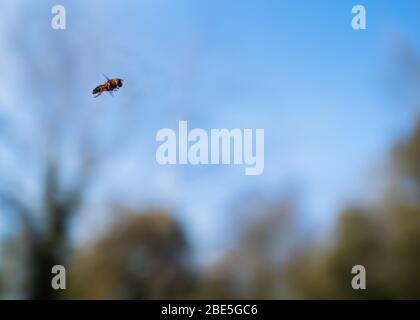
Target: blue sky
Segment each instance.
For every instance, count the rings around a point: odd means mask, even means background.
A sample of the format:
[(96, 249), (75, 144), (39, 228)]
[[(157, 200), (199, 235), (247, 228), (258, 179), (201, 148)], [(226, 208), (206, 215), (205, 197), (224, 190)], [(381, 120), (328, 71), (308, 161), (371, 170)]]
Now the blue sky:
[[(297, 187), (302, 211), (308, 224), (320, 229), (331, 222), (342, 206), (355, 199), (365, 202), (380, 186), (381, 182), (372, 172), (380, 165), (393, 142), (406, 132), (414, 120), (412, 109), (395, 103), (390, 83), (397, 62), (395, 44), (402, 40), (416, 52), (420, 52), (420, 2), (415, 0), (393, 1), (283, 1), (159, 0), (155, 1), (60, 1), (67, 8), (67, 31), (54, 31), (49, 27), (51, 1), (41, 1), (35, 6), (29, 1), (5, 1), (0, 12), (0, 40), (5, 41), (10, 24), (28, 23), (28, 38), (34, 39), (36, 48), (43, 48), (43, 35), (54, 37), (56, 46), (69, 39), (84, 48), (79, 60), (85, 76), (80, 80), (78, 98), (85, 107), (107, 111), (101, 133), (106, 137), (113, 134), (113, 109), (128, 106), (135, 109), (131, 138), (123, 142), (127, 147), (113, 155), (97, 184), (89, 193), (86, 211), (106, 205), (116, 195), (132, 204), (163, 204), (173, 210), (184, 223), (192, 239), (197, 240), (206, 256), (226, 245), (226, 232), (237, 218), (230, 211), (233, 202), (242, 194), (253, 190), (275, 194), (285, 189)], [(189, 128), (265, 128), (265, 173), (258, 177), (245, 176), (241, 167), (161, 167), (155, 161), (155, 133), (161, 128), (177, 128), (178, 120), (188, 120)], [(17, 128), (32, 128), (24, 116), (31, 101), (19, 92), (19, 78), (13, 76), (20, 67), (13, 57), (14, 53), (6, 48), (0, 51), (2, 71), (0, 79), (12, 78), (8, 93), (1, 93), (3, 113), (15, 118)], [(94, 101), (89, 97), (90, 86), (100, 81), (102, 72), (126, 79), (125, 86), (114, 99), (106, 96)], [(367, 31), (354, 31), (351, 27), (351, 7), (357, 3), (365, 4), (367, 12)], [(97, 213), (79, 219), (88, 225), (77, 229), (77, 237), (83, 238), (102, 220)], [(20, 8), (32, 7), (29, 21), (20, 20)], [(0, 161), (7, 159), (5, 147), (0, 145), (3, 154)], [(20, 166), (9, 160), (18, 172)]]

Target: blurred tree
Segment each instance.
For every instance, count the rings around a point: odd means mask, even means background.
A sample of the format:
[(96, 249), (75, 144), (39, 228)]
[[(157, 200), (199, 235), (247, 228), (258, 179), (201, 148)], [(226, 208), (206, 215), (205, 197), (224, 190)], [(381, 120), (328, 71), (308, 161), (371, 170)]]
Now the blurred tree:
[[(347, 209), (341, 216), (336, 231), (336, 236), (332, 238), (330, 246), (312, 248), (311, 252), (303, 253), (289, 265), (288, 280), (289, 293), (291, 298), (311, 299), (345, 299), (384, 298), (390, 299), (403, 298), (420, 298), (420, 292), (419, 288), (420, 280), (419, 272), (420, 268), (420, 242), (418, 238), (420, 231), (420, 208), (408, 206), (400, 203), (377, 211), (369, 211), (357, 209)], [(367, 290), (353, 290), (351, 286), (352, 277), (351, 270), (354, 265), (363, 265), (367, 272)]]
[(194, 283), (194, 276), (190, 267), (189, 250), (185, 237), (181, 228), (169, 215), (159, 212), (150, 212), (145, 214), (128, 214), (92, 245), (80, 250), (72, 261), (69, 271), (69, 277), (67, 295), (72, 298), (109, 299), (171, 299), (186, 298), (192, 290)]
[(394, 185), (395, 189), (391, 190), (399, 197), (401, 197), (406, 201), (418, 205), (420, 201), (420, 120), (419, 120), (411, 136), (397, 145), (393, 151), (393, 157), (396, 170), (396, 174), (394, 177)]
[[(335, 233), (328, 244), (320, 247), (314, 247), (307, 251), (301, 253), (288, 267), (288, 285), (290, 297), (310, 299), (341, 298), (345, 299), (354, 298), (358, 299), (367, 298), (420, 298), (420, 137), (420, 120), (412, 132), (392, 149), (392, 170), (389, 174), (389, 185), (379, 204), (371, 207), (362, 209), (348, 208), (342, 213), (336, 226)], [(367, 271), (367, 290), (353, 290), (350, 284), (353, 276), (350, 272), (352, 267), (358, 264), (363, 265)], [(410, 72), (418, 75), (420, 72), (413, 71), (413, 67), (419, 65), (410, 59)]]
[(4, 291), (3, 275), (3, 271), (1, 267), (0, 270), (0, 298), (3, 297)]
[[(293, 250), (298, 244), (297, 239), (300, 235), (296, 218), (297, 211), (294, 200), (288, 198), (274, 201), (262, 200), (247, 208), (240, 218), (241, 223), (237, 223), (238, 233), (235, 246), (204, 274), (198, 295), (199, 298), (224, 299), (257, 299), (286, 298), (286, 293), (282, 284), (284, 277), (284, 267)], [(241, 203), (246, 206), (249, 202)]]
[[(45, 7), (24, 2), (19, 9), (22, 21), (31, 21), (32, 29), (31, 36), (26, 30), (27, 24), (18, 23), (10, 26), (9, 49), (16, 60), (16, 82), (18, 86), (8, 91), (25, 94), (12, 97), (17, 104), (12, 113), (2, 115), (2, 122), (7, 124), (4, 129), (7, 139), (0, 141), (2, 150), (10, 152), (12, 160), (8, 163), (10, 167), (0, 165), (2, 180), (0, 184), (0, 204), (7, 209), (2, 214), (5, 221), (19, 224), (18, 231), (22, 232), (26, 247), (22, 250), (26, 256), (26, 263), (17, 266), (25, 270), (25, 286), (20, 290), (22, 298), (56, 298), (58, 292), (51, 289), (51, 267), (56, 264), (65, 265), (69, 257), (70, 242), (68, 225), (83, 204), (86, 191), (96, 183), (104, 164), (121, 145), (129, 127), (126, 122), (131, 116), (129, 109), (116, 108), (111, 116), (113, 121), (107, 128), (112, 134), (102, 135), (101, 123), (108, 115), (104, 112), (99, 113), (90, 106), (86, 106), (86, 99), (78, 92), (89, 92), (84, 81), (86, 77), (86, 65), (97, 62), (95, 47), (88, 32), (61, 32), (45, 29)], [(20, 282), (13, 277), (22, 273), (15, 270), (6, 277), (16, 284)], [(42, 44), (32, 40), (38, 36), (43, 39)], [(17, 170), (10, 163), (20, 165)], [(9, 259), (19, 259), (10, 254)], [(15, 235), (16, 239), (22, 240), (19, 235)], [(16, 170), (21, 174), (13, 174)], [(26, 106), (19, 110), (20, 105)], [(20, 117), (14, 117), (18, 112)], [(17, 251), (14, 256), (20, 255)]]
[[(335, 235), (330, 241), (331, 245), (319, 248), (311, 248), (311, 252), (306, 252), (292, 262), (288, 276), (289, 293), (291, 298), (308, 299), (328, 299), (377, 298), (389, 298), (386, 286), (388, 273), (387, 242), (387, 233), (375, 214), (367, 210), (361, 209), (349, 208), (341, 215), (336, 228)], [(362, 265), (367, 269), (368, 290), (354, 290), (351, 286), (351, 281), (354, 276), (351, 272), (354, 265)]]

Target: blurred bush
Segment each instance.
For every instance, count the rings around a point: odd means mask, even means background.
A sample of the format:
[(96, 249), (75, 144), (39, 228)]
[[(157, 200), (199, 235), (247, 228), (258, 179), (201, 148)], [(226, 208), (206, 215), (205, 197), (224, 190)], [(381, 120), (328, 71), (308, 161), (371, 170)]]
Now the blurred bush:
[(159, 212), (151, 212), (144, 214), (130, 214), (126, 216), (93, 244), (79, 250), (70, 266), (67, 297), (81, 299), (85, 298), (94, 299), (151, 299), (155, 298), (168, 299), (186, 298), (192, 290), (194, 278), (189, 259), (189, 248), (181, 228), (169, 215)]
[[(309, 252), (301, 254), (291, 265), (289, 269), (289, 277), (290, 297), (309, 299), (330, 298), (420, 298), (420, 172), (420, 122), (412, 135), (395, 147), (393, 154), (393, 164), (396, 169), (390, 187), (377, 207), (369, 208), (347, 208), (340, 217), (335, 231), (335, 235), (330, 239), (330, 243), (321, 248), (313, 248)], [(367, 273), (367, 290), (355, 291), (349, 286), (352, 276), (350, 269), (357, 264), (365, 266)]]

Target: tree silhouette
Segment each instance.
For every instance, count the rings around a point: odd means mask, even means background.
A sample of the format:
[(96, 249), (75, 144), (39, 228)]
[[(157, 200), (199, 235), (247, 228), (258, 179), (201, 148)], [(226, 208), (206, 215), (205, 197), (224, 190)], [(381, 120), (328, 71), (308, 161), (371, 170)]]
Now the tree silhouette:
[[(53, 298), (58, 295), (51, 287), (51, 267), (56, 264), (66, 265), (71, 247), (68, 225), (83, 204), (86, 191), (96, 183), (95, 176), (100, 175), (101, 167), (112, 152), (122, 145), (122, 141), (129, 128), (126, 121), (132, 116), (127, 108), (113, 114), (114, 135), (102, 136), (98, 128), (105, 112), (98, 113), (92, 106), (86, 104), (85, 93), (90, 94), (90, 88), (83, 87), (86, 69), (83, 64), (96, 62), (94, 46), (85, 47), (91, 35), (87, 31), (75, 38), (69, 33), (43, 30), (45, 23), (45, 16), (39, 11), (46, 9), (35, 4), (26, 4), (19, 9), (23, 20), (33, 22), (33, 33), (42, 32), (43, 38), (42, 45), (32, 40), (26, 29), (26, 24), (16, 24), (10, 34), (9, 48), (17, 60), (18, 80), (13, 92), (23, 92), (26, 99), (14, 98), (23, 104), (16, 108), (24, 115), (24, 119), (15, 119), (8, 114), (1, 115), (0, 124), (8, 139), (2, 143), (2, 148), (11, 152), (18, 163), (25, 162), (20, 169), (24, 172), (22, 180), (17, 176), (12, 177), (10, 185), (5, 178), (0, 184), (0, 204), (7, 209), (0, 213), (7, 220), (18, 221), (21, 234), (16, 236), (20, 241), (24, 241), (26, 247), (22, 250), (26, 262), (19, 267), (25, 269), (25, 287), (21, 291), (24, 298)], [(37, 192), (31, 194), (25, 188), (25, 178), (35, 185)], [(2, 177), (8, 177), (9, 167), (0, 167)], [(9, 253), (8, 259), (12, 259), (20, 253)]]
[[(310, 248), (290, 264), (289, 269), (288, 284), (291, 297), (311, 299), (338, 298), (348, 299), (353, 298), (420, 298), (420, 273), (420, 242), (418, 236), (420, 232), (420, 121), (418, 121), (413, 131), (392, 148), (391, 157), (391, 170), (387, 173), (389, 184), (379, 203), (368, 207), (351, 206), (343, 211), (335, 228), (335, 233), (329, 240), (330, 245)], [(367, 290), (353, 290), (350, 285), (352, 276), (350, 269), (357, 264), (365, 266), (367, 273)], [(413, 61), (413, 55), (406, 52), (404, 61), (410, 68), (410, 74), (419, 75), (418, 64)], [(419, 85), (418, 78), (415, 76), (415, 84)]]
[(80, 251), (72, 261), (69, 273), (69, 286), (67, 291), (68, 297), (74, 298), (107, 299), (113, 298), (118, 299), (176, 299), (188, 297), (194, 287), (194, 276), (190, 266), (189, 249), (183, 231), (175, 221), (168, 215), (161, 212), (155, 211), (141, 214), (135, 213), (123, 214), (124, 218), (93, 243)]

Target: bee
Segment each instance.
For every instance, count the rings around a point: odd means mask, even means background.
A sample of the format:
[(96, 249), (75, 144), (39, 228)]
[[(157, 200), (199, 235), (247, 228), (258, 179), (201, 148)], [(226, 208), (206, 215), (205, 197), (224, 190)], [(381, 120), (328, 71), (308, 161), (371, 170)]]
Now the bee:
[(92, 92), (92, 94), (96, 94), (95, 98), (99, 96), (104, 92), (106, 91), (113, 95), (113, 91), (115, 91), (119, 89), (119, 88), (123, 86), (123, 81), (125, 80), (121, 79), (117, 78), (118, 79), (110, 79), (105, 75), (103, 76), (108, 80), (104, 83), (96, 87)]

